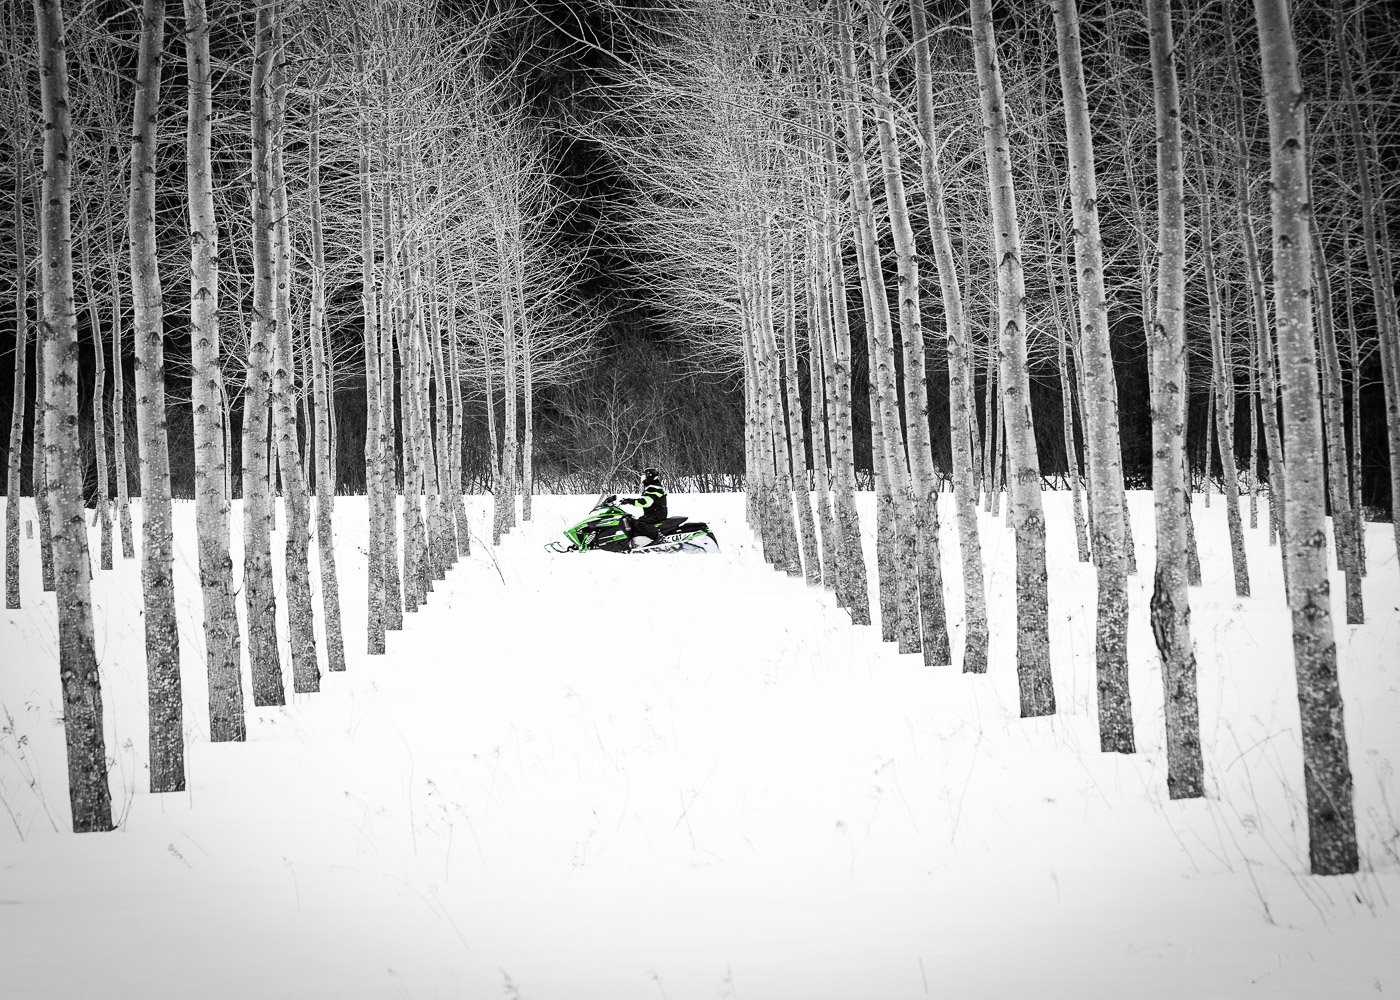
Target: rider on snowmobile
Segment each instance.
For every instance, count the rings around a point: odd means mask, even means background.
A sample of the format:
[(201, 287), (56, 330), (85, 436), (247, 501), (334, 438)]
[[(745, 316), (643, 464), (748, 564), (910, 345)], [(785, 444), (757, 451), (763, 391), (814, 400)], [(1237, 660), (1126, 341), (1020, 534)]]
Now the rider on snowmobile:
[(637, 497), (618, 497), (617, 505), (628, 515), (624, 520), (623, 525), (634, 547), (641, 547), (661, 540), (661, 533), (658, 527), (667, 517), (667, 495), (658, 469), (648, 467), (643, 472), (641, 479), (641, 495)]
[(647, 468), (642, 474), (640, 495), (622, 495), (607, 493), (599, 496), (588, 516), (563, 532), (565, 538), (545, 545), (546, 550), (557, 553), (598, 551), (621, 552), (719, 552), (716, 536), (704, 522), (690, 521), (683, 516), (668, 516), (666, 492), (657, 469)]

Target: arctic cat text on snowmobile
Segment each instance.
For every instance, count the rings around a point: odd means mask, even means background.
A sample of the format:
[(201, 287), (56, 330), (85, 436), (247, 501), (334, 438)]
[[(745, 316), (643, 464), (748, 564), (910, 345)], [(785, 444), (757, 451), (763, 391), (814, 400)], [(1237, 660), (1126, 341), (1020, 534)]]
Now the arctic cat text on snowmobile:
[(585, 518), (564, 532), (564, 540), (546, 544), (547, 551), (560, 553), (568, 552), (606, 551), (631, 554), (680, 553), (698, 554), (719, 551), (715, 534), (705, 523), (689, 521), (683, 516), (668, 517), (654, 526), (660, 536), (656, 541), (635, 530), (632, 518), (623, 505), (633, 498), (620, 497), (616, 494), (602, 494)]

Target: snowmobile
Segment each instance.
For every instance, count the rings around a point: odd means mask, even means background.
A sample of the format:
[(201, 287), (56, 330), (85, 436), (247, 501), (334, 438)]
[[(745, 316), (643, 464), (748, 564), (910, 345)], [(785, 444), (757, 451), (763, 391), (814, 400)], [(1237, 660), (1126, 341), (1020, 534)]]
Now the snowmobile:
[(552, 542), (545, 546), (547, 551), (558, 553), (573, 552), (606, 551), (628, 554), (676, 553), (694, 554), (718, 552), (719, 546), (713, 531), (705, 523), (689, 521), (685, 516), (668, 517), (655, 525), (660, 537), (657, 541), (630, 530), (631, 516), (624, 505), (641, 499), (607, 492), (599, 496), (592, 509), (584, 519), (563, 532), (564, 540)]

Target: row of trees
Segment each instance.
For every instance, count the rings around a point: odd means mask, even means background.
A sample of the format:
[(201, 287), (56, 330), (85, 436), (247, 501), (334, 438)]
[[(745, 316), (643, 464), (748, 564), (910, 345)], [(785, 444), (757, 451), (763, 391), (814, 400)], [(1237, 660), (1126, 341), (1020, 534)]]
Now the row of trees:
[[(1080, 556), (1098, 569), (1096, 668), (1102, 750), (1135, 750), (1127, 662), (1127, 577), (1136, 570), (1124, 490), (1114, 350), (1129, 336), (1144, 344), (1150, 399), (1156, 550), (1150, 622), (1162, 664), (1170, 796), (1204, 795), (1188, 583), (1199, 583), (1184, 440), (1190, 378), (1207, 387), (1227, 506), (1237, 594), (1249, 594), (1239, 493), (1267, 488), (1293, 616), (1313, 871), (1354, 872), (1358, 862), (1327, 573), (1327, 509), (1338, 567), (1346, 571), (1348, 623), (1361, 623), (1360, 411), (1364, 385), (1378, 367), (1388, 413), (1392, 482), (1400, 464), (1395, 297), (1384, 211), (1393, 176), (1377, 154), (1395, 134), (1393, 108), (1357, 97), (1368, 59), (1366, 32), (1389, 14), (1339, 1), (1294, 23), (1287, 0), (1257, 0), (1252, 24), (1227, 2), (1146, 0), (1145, 7), (976, 1), (931, 13), (924, 0), (842, 0), (808, 11), (771, 0), (736, 0), (678, 11), (645, 55), (616, 72), (595, 134), (641, 164), (645, 183), (625, 212), (651, 272), (662, 275), (655, 300), (703, 358), (745, 372), (750, 517), (774, 565), (830, 586), (857, 623), (870, 621), (853, 490), (852, 363), (864, 339), (877, 510), (878, 595), (885, 638), (937, 665), (951, 662), (939, 553), (938, 490), (952, 486), (964, 597), (963, 670), (987, 669), (987, 617), (976, 507), (1007, 488), (1016, 553), (1017, 665), (1023, 716), (1053, 714), (1040, 450), (1030, 404), (1032, 371), (1058, 380)], [(947, 463), (935, 467), (928, 410), (931, 372), (946, 380)], [(1187, 326), (1201, 330), (1205, 356), (1187, 357)]]
[[(92, 345), (98, 568), (112, 569), (116, 536), (131, 559), (139, 529), (149, 694), (151, 791), (182, 790), (185, 777), (171, 495), (171, 462), (193, 462), (211, 740), (243, 740), (246, 730), (241, 665), (248, 657), (255, 706), (283, 704), (288, 692), (317, 692), (323, 667), (345, 670), (333, 521), (335, 434), (334, 383), (354, 378), (367, 398), (364, 459), (370, 516), (367, 650), (376, 654), (472, 541), (462, 494), (463, 415), (469, 405), (486, 409), (495, 498), (492, 541), (513, 525), (519, 495), (530, 517), (534, 391), (576, 377), (599, 324), (573, 293), (573, 267), (549, 252), (562, 207), (541, 160), (540, 137), (506, 78), (491, 75), (488, 56), (500, 18), (453, 24), (430, 2), (273, 1), (209, 17), (203, 0), (187, 0), (172, 30), (164, 0), (108, 12), (90, 4), (67, 21), (60, 0), (34, 0), (32, 21), (7, 8), (6, 57), (13, 230), (15, 359), (6, 505), (6, 606), (18, 608), (21, 459), (29, 426), (44, 590), (56, 592), (74, 830), (111, 829), (100, 692), (94, 652), (78, 387), (80, 343)], [(125, 462), (125, 364), (134, 358), (141, 505), (134, 527)], [(166, 424), (170, 406), (192, 412), (191, 453), (172, 455)], [(279, 494), (286, 547), (282, 587), (275, 583), (271, 544)], [(241, 580), (230, 547), (233, 497), (242, 497)], [(287, 634), (278, 636), (276, 590), (285, 592)], [(319, 607), (310, 570), (312, 534), (319, 564)], [(27, 372), (30, 331), (36, 335), (32, 395)]]
[[(884, 637), (933, 665), (952, 661), (939, 543), (938, 492), (952, 487), (963, 593), (963, 669), (987, 669), (988, 625), (976, 506), (1007, 503), (1017, 559), (1017, 666), (1023, 716), (1053, 714), (1041, 460), (1046, 413), (1033, 413), (1034, 381), (1053, 378), (1081, 557), (1098, 568), (1096, 660), (1102, 749), (1134, 750), (1127, 668), (1127, 577), (1136, 570), (1124, 489), (1118, 384), (1126, 340), (1150, 386), (1156, 553), (1151, 623), (1163, 666), (1170, 795), (1203, 794), (1188, 590), (1194, 564), (1184, 427), (1191, 380), (1206, 388), (1228, 507), (1237, 593), (1249, 593), (1238, 492), (1268, 489), (1294, 617), (1314, 871), (1355, 871), (1357, 855), (1326, 572), (1325, 508), (1348, 585), (1347, 618), (1360, 622), (1362, 397), (1377, 369), (1387, 407), (1392, 481), (1400, 464), (1400, 361), (1385, 210), (1393, 179), (1379, 153), (1394, 132), (1363, 29), (1390, 15), (1340, 1), (1293, 24), (1284, 0), (1257, 0), (1253, 25), (1226, 3), (1077, 10), (1072, 0), (927, 9), (924, 0), (839, 0), (813, 9), (771, 0), (667, 6), (641, 25), (578, 130), (629, 167), (638, 194), (618, 207), (639, 276), (695, 369), (742, 376), (748, 514), (775, 566), (832, 587), (856, 623), (872, 620), (854, 494), (867, 447), (877, 504), (877, 594)], [(125, 414), (125, 328), (133, 328), (153, 791), (181, 788), (179, 654), (174, 615), (167, 390), (187, 379), (213, 739), (242, 738), (244, 646), (259, 706), (285, 699), (270, 553), (276, 496), (283, 498), (292, 690), (316, 691), (320, 664), (343, 670), (331, 516), (336, 448), (359, 431), (333, 425), (336, 380), (364, 387), (364, 475), (369, 500), (368, 649), (373, 654), (471, 542), (462, 500), (465, 409), (484, 403), (494, 492), (493, 543), (530, 506), (537, 387), (566, 382), (587, 356), (598, 322), (571, 294), (576, 272), (551, 247), (551, 229), (568, 209), (545, 167), (540, 132), (496, 67), (499, 16), (456, 23), (429, 0), (269, 2), (209, 24), (201, 0), (185, 0), (182, 65), (169, 67), (188, 108), (179, 142), (163, 132), (164, 2), (145, 0), (139, 17), (87, 8), (66, 26), (58, 0), (34, 0), (34, 19), (7, 23), (14, 246), (16, 361), (7, 495), (19, 495), (26, 416), (31, 411), (45, 587), (57, 591), (74, 828), (110, 828), (89, 600), (78, 401), (78, 344), (93, 344), (99, 566), (110, 569), (115, 535), (132, 555), (122, 418), (110, 421), (116, 491), (107, 464), (107, 357), (114, 415)], [(595, 404), (619, 416), (618, 442), (648, 439), (623, 428), (627, 401), (599, 386), (553, 396), (554, 431)], [(7, 599), (17, 603), (18, 505), (7, 502)], [(234, 582), (229, 523), (235, 494), (243, 499), (242, 581)], [(30, 309), (38, 320), (34, 407), (25, 398)], [(314, 506), (322, 604), (315, 609), (309, 567)], [(611, 474), (637, 457), (614, 447), (595, 471)]]

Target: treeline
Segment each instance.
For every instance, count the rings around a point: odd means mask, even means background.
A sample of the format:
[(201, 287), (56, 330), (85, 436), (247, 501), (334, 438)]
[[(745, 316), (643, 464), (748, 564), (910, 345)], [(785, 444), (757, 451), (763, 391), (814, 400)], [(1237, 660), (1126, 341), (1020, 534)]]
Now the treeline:
[[(1150, 620), (1164, 679), (1169, 794), (1176, 799), (1204, 794), (1188, 585), (1200, 583), (1191, 496), (1206, 473), (1225, 493), (1237, 595), (1249, 595), (1241, 496), (1281, 549), (1295, 636), (1314, 871), (1355, 871), (1357, 854), (1327, 574), (1329, 543), (1346, 579), (1346, 622), (1362, 622), (1363, 484), (1392, 504), (1400, 500), (1400, 353), (1387, 215), (1396, 197), (1395, 10), (1382, 4), (1255, 2), (1253, 13), (1227, 1), (1119, 3), (847, 0), (812, 6), (765, 0), (670, 6), (647, 51), (612, 74), (590, 133), (635, 165), (640, 191), (620, 213), (641, 253), (638, 283), (707, 366), (744, 373), (749, 516), (773, 565), (831, 587), (856, 622), (871, 621), (853, 493), (860, 445), (868, 446), (877, 500), (877, 589), (885, 638), (937, 665), (951, 662), (936, 497), (952, 488), (964, 599), (962, 669), (986, 670), (988, 630), (977, 504), (996, 512), (1005, 494), (1016, 550), (1017, 664), (1023, 716), (1054, 714), (1042, 488), (1057, 473), (1072, 489), (1079, 556), (1098, 567), (1097, 682), (1102, 750), (1135, 750), (1127, 666), (1127, 575), (1134, 573), (1132, 532), (1153, 531), (1157, 546)], [(1125, 500), (1129, 454), (1148, 458), (1155, 523), (1132, 526)]]
[[(35, 495), (43, 588), (56, 594), (74, 829), (111, 828), (89, 578), (140, 547), (150, 711), (151, 791), (184, 788), (181, 675), (173, 577), (172, 495), (192, 491), (196, 506), (211, 740), (243, 740), (246, 710), (241, 671), (246, 654), (256, 706), (283, 704), (287, 691), (316, 692), (322, 671), (346, 667), (332, 518), (339, 469), (356, 466), (370, 505), (367, 651), (375, 653), (472, 541), (463, 502), (468, 434), (480, 459), (473, 474), (495, 492), (492, 542), (530, 510), (537, 391), (577, 380), (594, 352), (600, 319), (575, 291), (578, 262), (555, 253), (554, 232), (566, 211), (542, 159), (542, 138), (509, 74), (497, 72), (501, 40), (519, 32), (512, 15), (479, 9), (449, 17), (435, 2), (296, 0), (220, 8), (211, 21), (203, 1), (87, 4), (66, 12), (59, 0), (35, 0), (30, 9), (4, 5), (6, 205), (12, 375), (6, 470), (6, 607), (19, 608), (20, 493)], [(242, 578), (236, 580), (230, 543), (234, 513), (241, 514)], [(273, 581), (274, 526), (286, 543), (285, 580)], [(97, 558), (88, 552), (87, 504), (99, 525)], [(289, 635), (278, 636), (276, 593), (285, 594)], [(319, 565), (319, 594), (312, 594), (312, 536)], [(326, 628), (320, 650), (312, 621), (320, 616)], [(480, 434), (464, 425), (471, 406)]]

